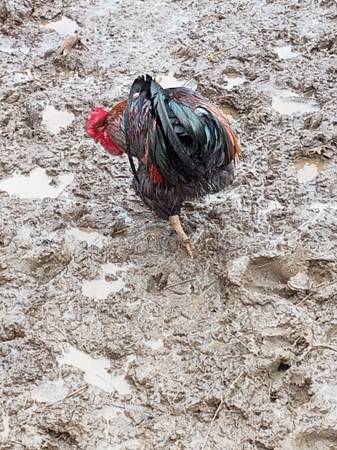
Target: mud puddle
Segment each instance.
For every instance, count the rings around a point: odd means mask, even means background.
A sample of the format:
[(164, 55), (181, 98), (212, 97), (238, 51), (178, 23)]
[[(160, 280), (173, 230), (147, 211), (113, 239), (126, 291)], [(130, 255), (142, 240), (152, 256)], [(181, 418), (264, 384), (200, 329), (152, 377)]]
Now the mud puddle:
[(77, 349), (71, 346), (69, 346), (63, 351), (62, 356), (58, 358), (58, 363), (60, 366), (65, 365), (70, 365), (79, 369), (83, 372), (84, 380), (89, 384), (98, 387), (104, 391), (109, 393), (116, 391), (120, 394), (125, 395), (130, 393), (130, 387), (129, 385), (123, 376), (115, 375), (111, 375), (108, 370), (110, 367), (110, 361), (104, 357), (94, 358), (88, 354)]
[(47, 105), (44, 109), (42, 113), (42, 122), (49, 132), (53, 134), (57, 134), (63, 128), (65, 128), (70, 125), (73, 121), (75, 117), (73, 113), (66, 111), (62, 111), (57, 109), (51, 105)]
[(66, 398), (69, 391), (65, 386), (63, 379), (59, 379), (55, 381), (47, 381), (42, 383), (35, 389), (31, 393), (31, 398), (35, 401), (45, 403), (52, 403), (60, 401)]
[(96, 246), (96, 247), (101, 249), (103, 246), (104, 242), (104, 238), (102, 235), (95, 231), (88, 228), (73, 228), (66, 230), (66, 231), (65, 235), (77, 241), (84, 242), (85, 242), (90, 246)]
[(74, 180), (74, 175), (70, 173), (61, 175), (56, 178), (55, 184), (51, 184), (52, 180), (47, 174), (45, 169), (39, 168), (35, 168), (27, 175), (15, 174), (0, 181), (0, 189), (8, 193), (9, 195), (18, 197), (24, 199), (34, 199), (55, 198)]
[(272, 108), (281, 114), (288, 115), (296, 113), (307, 113), (319, 111), (320, 107), (316, 99), (308, 97), (302, 97), (293, 91), (284, 89), (285, 90), (279, 90), (274, 92), (272, 96)]
[(225, 105), (220, 108), (224, 115), (230, 117), (228, 118), (238, 119), (240, 115), (238, 110), (233, 106), (229, 105)]
[(235, 73), (228, 73), (226, 77), (225, 76), (226, 85), (226, 89), (230, 90), (237, 86), (239, 86), (245, 83), (246, 82), (246, 78), (245, 77)]
[(294, 164), (297, 176), (298, 182), (302, 184), (305, 184), (316, 179), (320, 173), (324, 171), (327, 166), (327, 162), (319, 159), (304, 159), (296, 161)]
[(161, 85), (165, 88), (182, 87), (182, 86), (188, 88), (192, 90), (196, 90), (198, 86), (197, 80), (193, 79), (195, 78), (190, 78), (185, 80), (180, 78), (177, 78), (173, 72), (169, 72), (166, 74), (159, 74), (156, 78)]
[(125, 288), (126, 284), (125, 275), (126, 277), (127, 272), (132, 266), (128, 265), (124, 265), (109, 263), (102, 266), (102, 272), (104, 273), (104, 277), (84, 282), (82, 286), (82, 293), (87, 297), (97, 300), (102, 300), (107, 298), (110, 294), (119, 292)]
[(63, 16), (61, 16), (61, 17), (53, 21), (41, 23), (41, 27), (48, 30), (53, 30), (57, 32), (59, 34), (63, 36), (74, 33), (74, 32), (79, 30), (79, 25), (73, 20), (67, 17)]
[(300, 54), (292, 50), (292, 45), (279, 45), (281, 46), (274, 47), (274, 50), (280, 59), (285, 59), (283, 60), (290, 59), (297, 57)]

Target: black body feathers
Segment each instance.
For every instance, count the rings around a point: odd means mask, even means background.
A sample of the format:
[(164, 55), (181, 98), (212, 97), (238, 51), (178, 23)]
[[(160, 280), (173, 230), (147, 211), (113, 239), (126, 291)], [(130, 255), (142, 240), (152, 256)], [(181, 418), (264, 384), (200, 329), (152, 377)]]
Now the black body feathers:
[[(197, 198), (222, 189), (233, 180), (233, 162), (239, 151), (238, 140), (220, 111), (203, 97), (195, 92), (186, 88), (176, 88), (164, 89), (148, 75), (136, 79), (131, 88), (123, 118), (123, 129), (126, 140), (126, 148), (135, 177), (134, 186), (145, 202), (162, 217), (178, 214), (183, 200)], [(137, 171), (133, 163), (133, 156), (140, 161)]]

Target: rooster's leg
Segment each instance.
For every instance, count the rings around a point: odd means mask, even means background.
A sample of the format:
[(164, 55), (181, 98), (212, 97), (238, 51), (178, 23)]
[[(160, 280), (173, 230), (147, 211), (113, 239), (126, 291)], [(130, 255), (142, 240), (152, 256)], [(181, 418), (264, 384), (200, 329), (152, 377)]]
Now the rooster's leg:
[(189, 256), (193, 257), (193, 253), (191, 244), (190, 240), (184, 231), (180, 221), (180, 217), (178, 215), (174, 215), (169, 217), (169, 222), (171, 226), (176, 232), (179, 238), (187, 252)]

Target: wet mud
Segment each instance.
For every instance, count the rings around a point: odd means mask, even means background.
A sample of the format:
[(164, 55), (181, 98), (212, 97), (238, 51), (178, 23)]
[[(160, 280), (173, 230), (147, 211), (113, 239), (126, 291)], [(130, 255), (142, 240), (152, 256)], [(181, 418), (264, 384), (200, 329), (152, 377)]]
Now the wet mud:
[[(0, 449), (59, 449), (138, 450), (142, 449), (301, 450), (332, 450), (337, 448), (337, 264), (337, 192), (336, 147), (337, 137), (336, 3), (332, 1), (272, 1), (146, 0), (56, 2), (0, 0), (1, 41), (0, 188), (1, 215), (0, 230)], [(167, 85), (191, 83), (221, 107), (242, 141), (242, 156), (232, 188), (199, 202), (186, 204), (181, 217), (195, 249), (195, 259), (187, 258), (169, 227), (142, 204), (130, 187), (131, 174), (125, 157), (113, 159), (84, 134), (84, 120), (92, 105), (108, 106), (125, 95), (135, 75), (149, 72)], [(76, 38), (66, 47), (63, 39), (76, 31)]]

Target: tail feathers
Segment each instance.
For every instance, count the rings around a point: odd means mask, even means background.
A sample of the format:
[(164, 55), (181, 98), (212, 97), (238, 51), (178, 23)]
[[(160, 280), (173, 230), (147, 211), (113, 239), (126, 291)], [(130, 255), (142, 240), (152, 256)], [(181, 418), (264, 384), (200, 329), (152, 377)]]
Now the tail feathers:
[(174, 112), (171, 107), (168, 94), (165, 91), (159, 84), (152, 80), (151, 85), (151, 94), (152, 102), (156, 118), (158, 119), (159, 125), (163, 132), (163, 135), (169, 145), (170, 150), (174, 152), (189, 170), (195, 170), (196, 166), (193, 160), (188, 155), (185, 150), (183, 145), (178, 138), (171, 122), (172, 116), (175, 116)]
[[(150, 75), (137, 77), (131, 88), (128, 102), (129, 106), (126, 124), (135, 123), (130, 134), (132, 138), (128, 143), (128, 154), (136, 156), (148, 165), (149, 171), (152, 166), (157, 168), (161, 176), (171, 185), (175, 186), (192, 183), (200, 185), (200, 191), (205, 192), (210, 190), (214, 173), (225, 170), (228, 165), (239, 156), (240, 150), (238, 139), (229, 126), (225, 118), (217, 108), (203, 101), (202, 97), (194, 95), (192, 91), (185, 90), (180, 98), (174, 96), (171, 89), (163, 89)], [(139, 138), (144, 132), (146, 136), (138, 154)], [(133, 120), (137, 115), (138, 121)], [(146, 106), (143, 110), (142, 105)]]
[(204, 125), (200, 119), (191, 109), (184, 105), (171, 100), (169, 103), (170, 108), (177, 118), (181, 124), (188, 135), (191, 136), (195, 143), (203, 147), (207, 142), (207, 138), (205, 130)]

